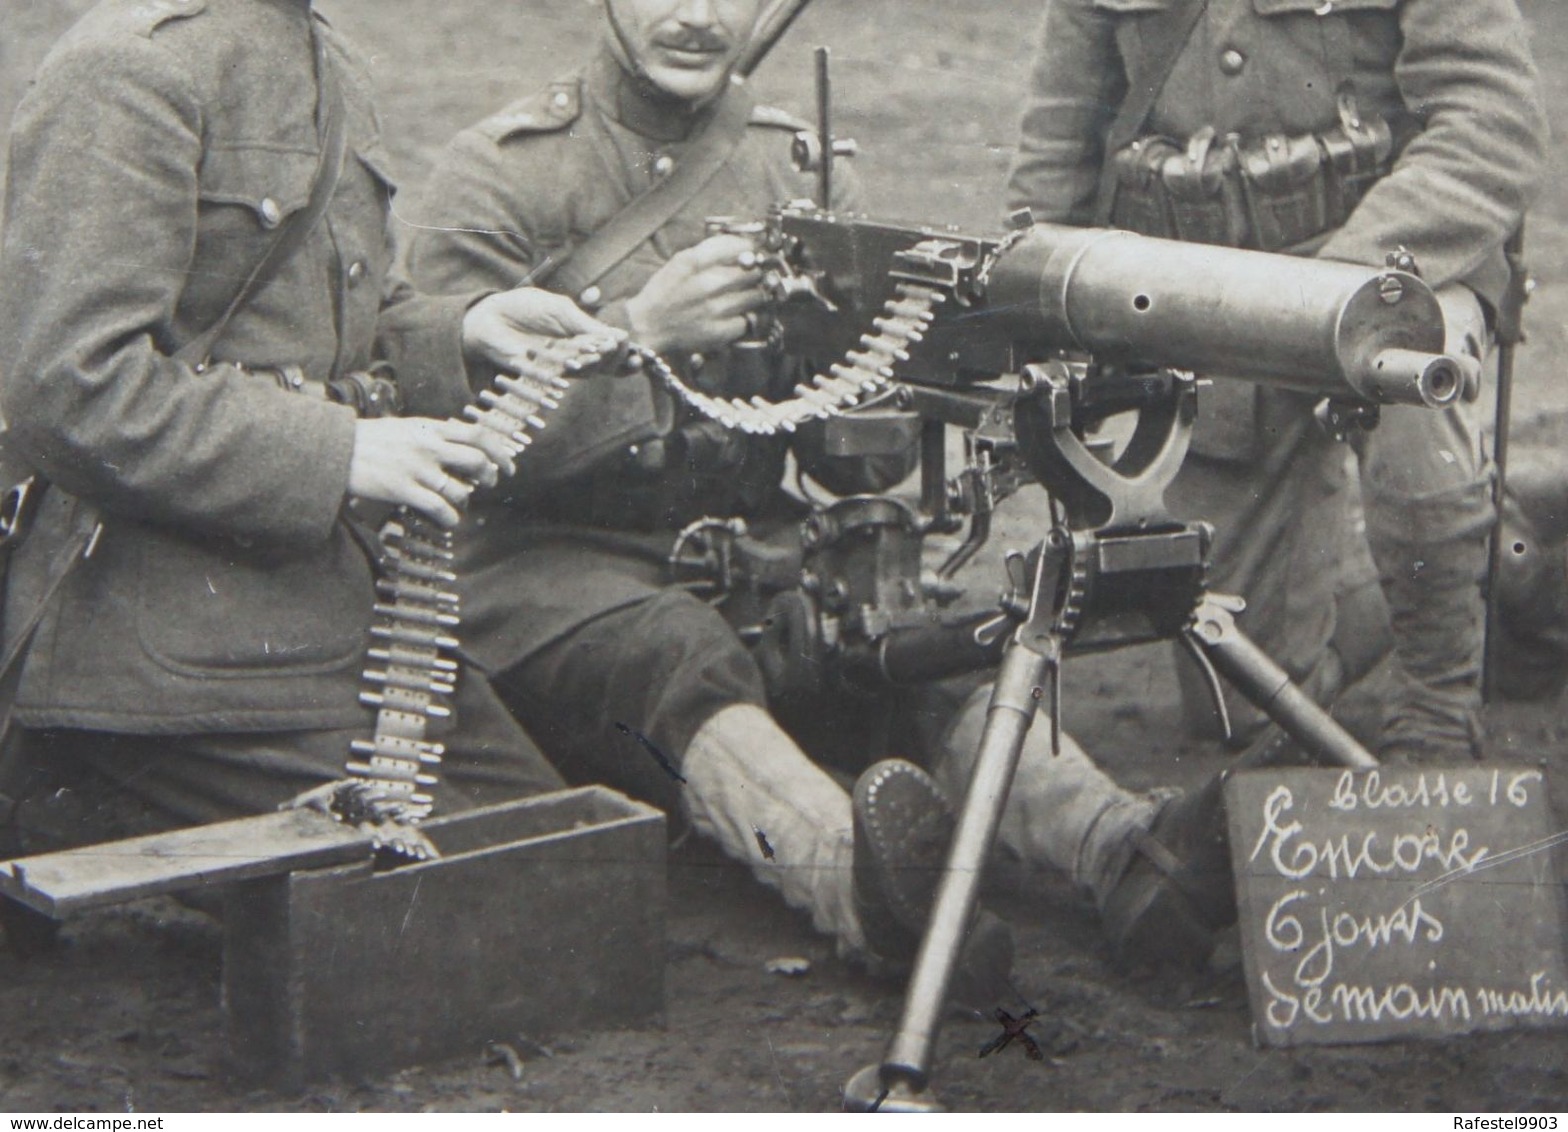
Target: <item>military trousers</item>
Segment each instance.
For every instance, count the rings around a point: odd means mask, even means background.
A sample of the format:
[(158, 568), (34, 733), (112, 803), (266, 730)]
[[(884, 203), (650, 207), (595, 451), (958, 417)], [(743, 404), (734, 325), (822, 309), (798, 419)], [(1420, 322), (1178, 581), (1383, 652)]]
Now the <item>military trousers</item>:
[[(604, 782), (680, 815), (684, 762), (693, 737), (727, 708), (768, 706), (762, 678), (749, 652), (718, 612), (682, 590), (673, 590), (600, 616), (496, 679), (497, 689), (571, 782)], [(1153, 799), (1121, 791), (1068, 737), (1068, 757), (1049, 754), (1049, 726), (1042, 715), (1033, 729), (1004, 821), (1003, 843), (1025, 861), (1062, 867), (1089, 892), (1104, 888), (1118, 870), (1110, 861), (1129, 841), (1130, 830), (1146, 826), (1156, 808)], [(955, 805), (965, 794), (991, 690), (984, 673), (862, 702), (861, 714), (888, 713), (898, 718), (898, 727), (860, 729), (851, 706), (831, 698), (817, 703), (815, 727), (790, 710), (781, 714), (789, 733), (815, 757), (828, 759), (849, 777), (889, 753), (929, 765)], [(859, 751), (825, 752), (817, 732), (848, 733)], [(838, 824), (823, 805), (823, 837), (835, 838)], [(814, 779), (796, 792), (803, 799), (820, 795)]]
[[(373, 719), (367, 710), (364, 728), (273, 732), (166, 735), (116, 734), (77, 730), (22, 730), (14, 734), (0, 793), (12, 800), (8, 852), (40, 852), (268, 812), (313, 787), (344, 778), (351, 740), (370, 736)], [(459, 676), (451, 724), (437, 738), (447, 749), (433, 791), (437, 812), (455, 812), (564, 788), (564, 782), (505, 708), (481, 672), (467, 667)]]
[(495, 679), (496, 688), (519, 721), (535, 736), (565, 777), (574, 784), (603, 783), (678, 814), (679, 769), (687, 747), (702, 725), (724, 708), (742, 704), (765, 707), (767, 699), (762, 677), (749, 652), (717, 611), (682, 589), (671, 589), (595, 617)]

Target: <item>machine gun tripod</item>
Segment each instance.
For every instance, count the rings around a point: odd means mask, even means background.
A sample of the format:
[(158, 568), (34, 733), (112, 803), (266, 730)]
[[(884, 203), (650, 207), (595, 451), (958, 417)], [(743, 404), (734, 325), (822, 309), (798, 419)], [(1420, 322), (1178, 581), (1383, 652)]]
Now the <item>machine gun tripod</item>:
[[(975, 765), (906, 994), (903, 1015), (883, 1061), (858, 1072), (844, 1087), (846, 1109), (927, 1111), (939, 1107), (929, 1089), (940, 1018), (1028, 731), (1044, 701), (1056, 749), (1060, 739), (1062, 662), (1069, 645), (1102, 650), (1162, 638), (1179, 640), (1205, 668), (1223, 714), (1218, 680), (1224, 677), (1318, 762), (1361, 769), (1378, 762), (1237, 628), (1234, 617), (1244, 603), (1203, 588), (1212, 533), (1206, 524), (1177, 522), (1164, 513), (1163, 495), (1185, 454), (1190, 435), (1196, 382), (1188, 375), (1172, 374), (1165, 392), (1140, 415), (1138, 429), (1116, 467), (1100, 462), (1072, 428), (1074, 399), (1069, 372), (1059, 367), (1030, 367), (1036, 395), (1015, 407), (1017, 429), (1067, 511), (1033, 550), (1012, 560), (1027, 567), (1003, 603), (1005, 622), (983, 625), (978, 632), (1006, 634)], [(1088, 526), (1090, 514), (1108, 515), (1110, 521)]]

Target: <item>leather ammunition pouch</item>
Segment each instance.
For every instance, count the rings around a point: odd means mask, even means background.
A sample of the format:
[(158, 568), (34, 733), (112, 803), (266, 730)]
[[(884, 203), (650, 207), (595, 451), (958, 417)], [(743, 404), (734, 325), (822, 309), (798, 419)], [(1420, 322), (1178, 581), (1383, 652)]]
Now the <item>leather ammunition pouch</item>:
[(1146, 235), (1275, 252), (1303, 248), (1344, 223), (1374, 181), (1386, 173), (1394, 147), (1390, 126), (1377, 115), (1361, 115), (1351, 94), (1345, 91), (1339, 98), (1339, 122), (1323, 132), (1293, 136), (1272, 134), (1248, 140), (1234, 134), (1221, 137), (1210, 127), (1197, 132), (1183, 145), (1162, 136), (1139, 137), (1112, 156), (1116, 188), (1110, 223)]

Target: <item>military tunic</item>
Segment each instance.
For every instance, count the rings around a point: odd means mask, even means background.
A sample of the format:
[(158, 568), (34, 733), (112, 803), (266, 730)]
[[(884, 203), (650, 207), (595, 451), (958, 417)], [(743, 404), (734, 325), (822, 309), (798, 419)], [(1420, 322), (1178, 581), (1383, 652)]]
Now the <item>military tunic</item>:
[[(1140, 132), (1170, 138), (1179, 147), (1205, 127), (1246, 141), (1324, 133), (1341, 119), (1344, 94), (1357, 114), (1380, 116), (1391, 128), (1394, 160), (1341, 225), (1294, 249), (1302, 253), (1377, 266), (1398, 246), (1412, 251), (1423, 277), (1439, 289), (1458, 283), (1495, 305), (1508, 279), (1501, 246), (1540, 186), (1546, 129), (1523, 21), (1513, 0), (1208, 0)], [(1373, 568), (1354, 529), (1353, 492), (1341, 453), (1312, 426), (1310, 397), (1237, 385), (1205, 393), (1191, 459), (1170, 498), (1188, 516), (1216, 520), (1220, 533), (1212, 585), (1246, 594), (1251, 607), (1242, 625), (1318, 694), (1332, 694), (1339, 680), (1326, 647), (1335, 630), (1336, 591), (1363, 583)], [(1405, 667), (1421, 670), (1426, 689), (1411, 684), (1403, 724), (1411, 739), (1463, 746), (1475, 729), (1477, 637), (1473, 550), (1490, 521), (1489, 470), (1481, 441), (1484, 402), (1440, 415), (1394, 407), (1359, 445), (1369, 538), (1385, 582)], [(1030, 207), (1037, 220), (1092, 224), (1110, 124), (1129, 92), (1146, 88), (1167, 45), (1151, 33), (1151, 22), (1179, 0), (1053, 0), (1047, 7), (1008, 195), (1009, 207)], [(1486, 335), (1474, 299), (1462, 289), (1443, 296), (1452, 315), (1450, 348), (1481, 353)], [(1423, 571), (1453, 598), (1413, 592), (1408, 578)]]
[[(98, 507), (104, 526), (91, 555), (72, 572), (32, 641), (21, 677), (17, 717), (28, 726), (143, 734), (243, 733), (368, 728), (369, 714), (356, 701), (373, 600), (371, 563), (342, 518), (356, 427), (354, 412), (325, 398), (321, 383), (384, 358), (397, 369), (410, 410), (433, 409), (465, 395), (460, 323), (475, 295), (421, 298), (395, 272), (386, 222), (394, 188), (364, 72), (348, 45), (302, 0), (104, 0), (54, 47), (18, 111), (12, 135), (0, 279), (0, 349), (8, 446), (52, 482), (39, 523), (11, 564), (6, 623), (13, 629), (36, 601), (78, 497)], [(280, 227), (308, 203), (319, 159), (313, 20), (342, 93), (347, 155), (333, 196), (316, 228), (231, 321), (199, 369), (173, 356), (219, 318)], [(295, 366), (307, 379), (295, 390), (268, 371)], [(507, 737), (515, 753), (533, 750), (515, 727)]]
[[(780, 487), (790, 446), (802, 468), (838, 494), (881, 489), (907, 475), (914, 457), (849, 460), (825, 455), (820, 430), (802, 428), (792, 440), (745, 435), (693, 418), (655, 378), (640, 376), (577, 381), (524, 461), (525, 482), (508, 496), (478, 502), (471, 535), (460, 541), (459, 569), (470, 653), (492, 674), (507, 702), (570, 779), (609, 782), (677, 810), (671, 779), (631, 736), (635, 730), (677, 765), (697, 728), (727, 705), (766, 703), (762, 677), (746, 648), (716, 611), (670, 583), (665, 562), (680, 528), (701, 516), (744, 516), (756, 529), (793, 526), (800, 512)], [(718, 105), (699, 110), (655, 96), (625, 73), (606, 50), (585, 67), (459, 135), (443, 156), (415, 214), (421, 226), (411, 245), (411, 272), (421, 288), (452, 293), (506, 285), (561, 264), (638, 194), (675, 170)], [(579, 298), (607, 322), (626, 325), (625, 305), (673, 255), (702, 241), (710, 216), (762, 219), (776, 203), (811, 196), (812, 182), (789, 163), (790, 142), (801, 124), (775, 111), (754, 107), (745, 131), (722, 165), (667, 224)], [(718, 396), (788, 397), (801, 372), (793, 363), (742, 365), (726, 350), (701, 359), (671, 358), (688, 382)], [(744, 88), (731, 88), (724, 97), (750, 100)]]
[[(1403, 245), (1413, 253), (1425, 279), (1436, 288), (1460, 279), (1495, 303), (1507, 278), (1499, 247), (1540, 188), (1546, 127), (1526, 31), (1514, 0), (1211, 0), (1154, 103), (1144, 132), (1185, 140), (1204, 127), (1249, 138), (1317, 132), (1336, 122), (1336, 96), (1348, 85), (1361, 112), (1386, 118), (1401, 149), (1390, 173), (1375, 184), (1350, 217), (1317, 251), (1322, 257), (1379, 266), (1390, 249)], [(1110, 120), (1130, 89), (1142, 88), (1165, 45), (1147, 41), (1148, 18), (1177, 0), (1052, 0), (1047, 9), (1008, 195), (1012, 207), (1031, 206), (1037, 220), (1089, 224)]]
[[(528, 473), (507, 502), (477, 508), (484, 535), (468, 541), (463, 582), (473, 655), (491, 671), (501, 672), (595, 615), (651, 597), (665, 587), (664, 565), (675, 531), (703, 515), (761, 516), (777, 507), (788, 441), (742, 434), (692, 419), (657, 379), (603, 377), (577, 383), (526, 459)], [(674, 169), (711, 113), (648, 97), (606, 52), (587, 66), (457, 136), (440, 161), (416, 211), (420, 227), (410, 246), (410, 272), (420, 288), (443, 294), (514, 285), (542, 265), (558, 266), (640, 192)], [(802, 123), (760, 107), (728, 161), (665, 226), (598, 282), (585, 300), (607, 322), (626, 325), (625, 304), (674, 253), (701, 242), (711, 216), (761, 219), (775, 203), (811, 196), (812, 181), (789, 163), (790, 142)], [(903, 478), (912, 459), (847, 460), (823, 455), (819, 430), (805, 428), (794, 439), (795, 454), (807, 471), (837, 493), (875, 490)], [(743, 371), (721, 352), (705, 359), (672, 359), (696, 387), (724, 396), (788, 397), (800, 372), (789, 365)], [(748, 98), (743, 87), (725, 97)]]

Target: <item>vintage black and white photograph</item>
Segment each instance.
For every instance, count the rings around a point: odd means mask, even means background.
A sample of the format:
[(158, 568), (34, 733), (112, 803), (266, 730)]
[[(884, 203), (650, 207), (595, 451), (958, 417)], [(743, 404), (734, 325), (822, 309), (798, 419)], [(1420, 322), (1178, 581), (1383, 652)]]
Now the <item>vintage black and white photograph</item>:
[(203, 1112), (1014, 1112), (1560, 1114), (1568, 1097), (1568, 237), (1568, 7), (1535, 0), (0, 0), (0, 949), (0, 1111), (22, 1117)]

